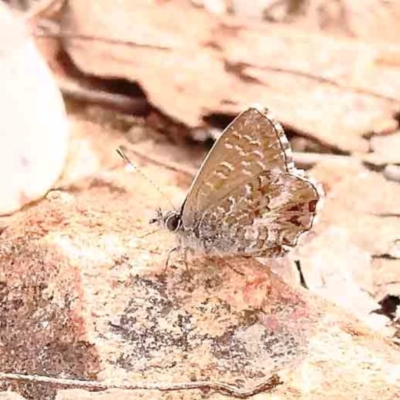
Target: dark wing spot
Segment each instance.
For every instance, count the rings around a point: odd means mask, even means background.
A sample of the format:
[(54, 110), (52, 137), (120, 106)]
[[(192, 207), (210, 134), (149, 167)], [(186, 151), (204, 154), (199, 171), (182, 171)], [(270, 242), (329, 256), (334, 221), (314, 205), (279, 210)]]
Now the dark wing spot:
[(302, 224), (300, 220), (298, 215), (293, 215), (295, 216), (292, 216), (289, 220), (292, 224), (300, 227), (301, 225), (302, 227)]
[(310, 212), (314, 212), (316, 211), (316, 207), (318, 202), (318, 200), (313, 200), (308, 203), (308, 208)]
[(301, 212), (303, 209), (303, 204), (301, 203), (302, 204), (297, 204), (293, 206), (288, 209), (289, 212)]

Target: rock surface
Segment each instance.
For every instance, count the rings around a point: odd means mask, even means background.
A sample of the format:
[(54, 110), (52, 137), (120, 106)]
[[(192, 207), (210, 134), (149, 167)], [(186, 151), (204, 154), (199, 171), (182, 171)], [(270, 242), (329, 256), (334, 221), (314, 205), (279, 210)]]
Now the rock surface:
[[(0, 237), (0, 300), (2, 353), (0, 359), (0, 371), (105, 381), (116, 384), (131, 382), (164, 383), (212, 380), (250, 389), (277, 373), (282, 382), (270, 393), (259, 393), (256, 399), (394, 399), (400, 391), (399, 349), (342, 310), (300, 288), (292, 288), (255, 260), (189, 258), (189, 272), (178, 254), (173, 256), (170, 267), (164, 272), (166, 255), (176, 241), (169, 233), (161, 231), (145, 236), (150, 231), (148, 220), (162, 200), (157, 192), (141, 174), (128, 175), (122, 167), (98, 171), (95, 177), (85, 178), (81, 185), (65, 186), (49, 194), (45, 200), (9, 220)], [(120, 399), (129, 398), (160, 399), (201, 399), (206, 395), (214, 400), (231, 397), (214, 391), (184, 390), (171, 392), (114, 390), (90, 393), (86, 390), (4, 380), (1, 387), (11, 389), (30, 399)], [(182, 199), (187, 188), (179, 174), (134, 158), (143, 174), (152, 177), (171, 199)], [(120, 163), (114, 149), (104, 146), (92, 151), (93, 159), (103, 159), (103, 164), (114, 165)], [(105, 143), (108, 137), (107, 130), (95, 125), (97, 141)]]

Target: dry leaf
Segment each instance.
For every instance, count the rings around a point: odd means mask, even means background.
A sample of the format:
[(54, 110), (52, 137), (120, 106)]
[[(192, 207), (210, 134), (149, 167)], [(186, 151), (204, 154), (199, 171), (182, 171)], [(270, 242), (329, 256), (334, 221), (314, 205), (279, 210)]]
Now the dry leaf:
[[(79, 69), (88, 74), (106, 78), (116, 77), (125, 78), (140, 84), (151, 103), (168, 116), (193, 128), (204, 125), (204, 118), (212, 114), (224, 113), (235, 115), (252, 103), (257, 102), (269, 107), (285, 125), (326, 145), (346, 151), (366, 152), (370, 149), (364, 135), (372, 131), (379, 131), (382, 126), (396, 125), (395, 116), (400, 98), (400, 71), (382, 62), (388, 54), (388, 49), (345, 39), (337, 40), (324, 36), (309, 35), (283, 26), (257, 23), (247, 24), (240, 20), (208, 14), (203, 10), (192, 7), (187, 1), (160, 2), (154, 1), (119, 2), (116, 8), (114, 1), (104, 0), (95, 3), (80, 0), (70, 2), (63, 20), (63, 30), (69, 33), (113, 40), (113, 44), (95, 40), (68, 39), (64, 41), (66, 49)], [(390, 55), (400, 55), (400, 48), (390, 47)], [(185, 20), (185, 25), (180, 26), (175, 22)]]

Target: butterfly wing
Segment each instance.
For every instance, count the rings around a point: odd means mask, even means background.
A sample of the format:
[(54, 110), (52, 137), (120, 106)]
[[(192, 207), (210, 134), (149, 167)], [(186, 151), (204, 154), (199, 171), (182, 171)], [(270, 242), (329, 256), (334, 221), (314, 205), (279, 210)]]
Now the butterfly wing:
[(201, 233), (200, 237), (206, 251), (217, 250), (222, 253), (226, 253), (259, 257), (270, 257), (284, 254), (286, 246), (294, 247), (297, 243), (299, 236), (311, 229), (316, 213), (316, 207), (320, 197), (319, 191), (314, 183), (302, 177), (285, 172), (273, 171), (264, 171), (247, 181), (245, 185), (237, 186), (228, 194), (216, 204), (211, 205), (203, 214), (195, 234)]
[(192, 184), (182, 209), (182, 220), (185, 228), (192, 228), (203, 214), (211, 205), (215, 204), (232, 192), (233, 187), (239, 187), (263, 171), (274, 171), (289, 172), (296, 171), (292, 158), (290, 147), (280, 124), (273, 119), (268, 111), (252, 107), (242, 113), (226, 128), (209, 153)]

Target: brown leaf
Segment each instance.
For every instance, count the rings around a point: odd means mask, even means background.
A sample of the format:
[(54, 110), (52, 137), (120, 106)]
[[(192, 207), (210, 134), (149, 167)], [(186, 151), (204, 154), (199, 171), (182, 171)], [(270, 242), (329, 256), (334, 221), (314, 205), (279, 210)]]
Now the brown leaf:
[[(394, 115), (398, 107), (400, 88), (400, 72), (383, 62), (389, 50), (357, 42), (307, 34), (281, 26), (255, 23), (248, 25), (239, 20), (211, 15), (200, 9), (195, 9), (183, 0), (171, 2), (127, 1), (119, 2), (117, 8), (111, 0), (101, 0), (94, 9), (90, 1), (70, 1), (69, 11), (64, 16), (63, 28), (65, 32), (107, 39), (110, 43), (99, 40), (65, 40), (65, 47), (75, 63), (85, 73), (102, 77), (121, 77), (140, 83), (152, 104), (174, 119), (191, 127), (202, 126), (204, 117), (216, 113), (236, 114), (251, 103), (258, 102), (271, 108), (284, 124), (326, 145), (348, 151), (368, 152), (369, 146), (364, 134), (395, 123)], [(400, 54), (400, 49), (391, 46), (390, 55)], [(182, 26), (175, 21), (186, 21)]]

